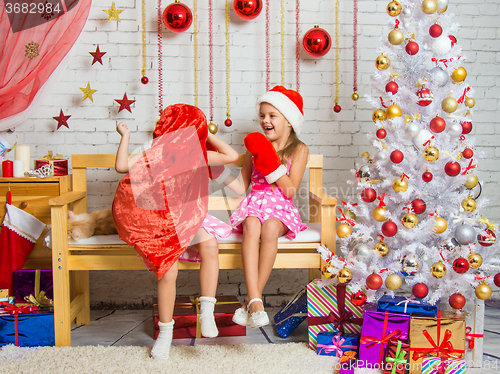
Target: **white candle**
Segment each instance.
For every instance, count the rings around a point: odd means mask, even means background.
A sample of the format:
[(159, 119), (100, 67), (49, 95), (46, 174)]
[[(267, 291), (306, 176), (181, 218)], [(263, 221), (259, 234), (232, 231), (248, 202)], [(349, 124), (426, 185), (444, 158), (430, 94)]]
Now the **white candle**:
[(31, 166), (30, 159), (30, 147), (26, 145), (22, 144), (21, 145), (17, 145), (15, 148), (15, 160), (22, 160), (24, 163), (24, 170), (23, 175), (26, 171), (30, 170), (30, 164)]
[(13, 176), (16, 178), (24, 177), (24, 161), (22, 160), (14, 160), (13, 165)]

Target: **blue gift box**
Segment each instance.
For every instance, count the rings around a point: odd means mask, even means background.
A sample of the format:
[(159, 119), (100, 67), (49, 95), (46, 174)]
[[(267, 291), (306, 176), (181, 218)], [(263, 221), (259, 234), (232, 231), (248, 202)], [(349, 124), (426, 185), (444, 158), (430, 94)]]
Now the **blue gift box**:
[(328, 331), (323, 331), (318, 333), (317, 338), (317, 355), (323, 355), (341, 357), (345, 352), (350, 351), (358, 352), (359, 343), (360, 337), (358, 334), (334, 332)]
[(281, 337), (285, 338), (307, 318), (307, 296), (306, 289), (303, 285), (300, 289), (292, 298), (274, 317), (275, 325), (278, 333)]
[(398, 313), (415, 314), (423, 315), (433, 317), (437, 317), (437, 306), (431, 305), (423, 302), (422, 299), (397, 296), (392, 297), (387, 295), (384, 295), (378, 300), (377, 305), (377, 311), (386, 311)]
[[(37, 311), (36, 312), (17, 315), (18, 333), (18, 341), (20, 347), (53, 346), (55, 345), (54, 327), (54, 316), (53, 312)], [(0, 317), (0, 346), (11, 344), (15, 344), (15, 315), (3, 314)]]

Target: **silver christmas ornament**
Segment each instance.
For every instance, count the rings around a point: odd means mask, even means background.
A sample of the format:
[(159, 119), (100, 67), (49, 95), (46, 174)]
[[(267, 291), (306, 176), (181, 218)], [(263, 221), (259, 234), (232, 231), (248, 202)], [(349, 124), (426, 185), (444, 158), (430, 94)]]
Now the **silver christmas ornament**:
[(438, 10), (441, 10), (447, 7), (449, 3), (449, 0), (437, 0)]
[(451, 124), (448, 129), (448, 132), (451, 137), (459, 137), (462, 133), (462, 126), (458, 123), (454, 122), (456, 123)]
[(443, 242), (440, 246), (443, 250), (448, 250), (446, 251), (454, 252), (460, 245), (455, 238), (448, 238), (447, 240)]
[(432, 77), (432, 81), (435, 83), (440, 87), (442, 87), (447, 84), (449, 80), (449, 76), (447, 72), (441, 68), (439, 67), (435, 67), (429, 71)]
[(402, 264), (402, 274), (406, 276), (411, 276), (415, 275), (418, 271), (420, 266), (417, 257), (414, 255), (406, 255), (403, 257)]
[(380, 151), (374, 155), (374, 162), (378, 163), (381, 166), (385, 166), (389, 162), (389, 158), (385, 152)]
[(372, 256), (373, 252), (372, 248), (368, 246), (368, 245), (364, 243), (359, 243), (361, 244), (356, 245), (353, 250), (353, 253), (358, 261), (365, 261), (369, 259)]
[(433, 134), (428, 131), (429, 130), (422, 129), (414, 139), (414, 143), (417, 148), (421, 151), (423, 151), (427, 145), (425, 146), (423, 145), (427, 143), (427, 141), (432, 139), (433, 138)]
[(405, 130), (406, 134), (412, 138), (415, 138), (420, 132), (420, 127), (418, 124), (414, 122), (410, 122), (406, 127)]
[(463, 245), (467, 245), (474, 242), (476, 240), (477, 234), (474, 228), (471, 226), (467, 224), (458, 225), (455, 231), (455, 238), (459, 244)]
[(404, 19), (405, 18), (410, 18), (412, 16), (412, 12), (410, 8), (408, 7), (404, 7), (402, 11)]

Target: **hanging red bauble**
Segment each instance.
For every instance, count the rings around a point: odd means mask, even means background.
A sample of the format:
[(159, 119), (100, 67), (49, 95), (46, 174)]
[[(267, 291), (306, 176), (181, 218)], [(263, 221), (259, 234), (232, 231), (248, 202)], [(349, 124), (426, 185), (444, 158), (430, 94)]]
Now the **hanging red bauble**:
[(389, 93), (396, 94), (398, 91), (399, 86), (398, 85), (396, 82), (392, 81), (391, 81), (387, 83), (385, 87), (385, 91)]
[(376, 191), (372, 188), (367, 188), (362, 191), (361, 196), (362, 200), (368, 203), (373, 202), (376, 198)]
[(336, 113), (339, 113), (341, 110), (341, 106), (337, 104), (333, 107), (333, 111)]
[(450, 295), (449, 302), (450, 306), (455, 309), (461, 309), (465, 306), (466, 302), (466, 300), (464, 296), (458, 293), (457, 293)]
[(369, 289), (376, 290), (380, 289), (383, 284), (383, 280), (381, 276), (375, 273), (370, 275), (366, 278), (366, 284)]
[(452, 46), (453, 46), (457, 43), (457, 39), (452, 35), (450, 35), (448, 36), (451, 41)]
[(470, 121), (466, 121), (461, 123), (462, 129), (462, 134), (469, 134), (472, 130), (472, 123)]
[(189, 7), (181, 3), (176, 2), (171, 4), (166, 7), (163, 13), (163, 22), (167, 28), (169, 30), (176, 33), (184, 32), (191, 26), (193, 18), (192, 13)]
[(469, 148), (465, 148), (463, 152), (462, 151), (462, 156), (467, 159), (469, 159), (473, 157), (473, 150)]
[(488, 228), (484, 229), (481, 233), (477, 235), (478, 243), (482, 246), (488, 247), (494, 244), (496, 240), (496, 236), (493, 231)]
[(433, 24), (429, 29), (429, 33), (431, 37), (436, 38), (440, 36), (441, 36), (442, 32), (442, 28), (441, 26), (437, 24)]
[(382, 226), (382, 232), (384, 236), (390, 237), (395, 236), (398, 230), (397, 225), (392, 221), (386, 221)]
[(494, 282), (497, 287), (500, 287), (500, 273), (497, 273), (494, 277)]
[(146, 84), (150, 81), (149, 80), (147, 76), (143, 76), (141, 79), (141, 83), (144, 84)]
[(418, 102), (416, 103), (420, 106), (427, 106), (431, 104), (433, 100), (433, 95), (431, 91), (429, 89), (425, 88), (421, 88), (421, 89), (416, 92), (416, 93), (419, 98)]
[(461, 168), (460, 164), (457, 162), (449, 161), (445, 166), (445, 173), (449, 176), (454, 177), (460, 174)]
[(353, 294), (352, 293), (351, 299), (352, 303), (357, 306), (362, 306), (366, 302), (367, 298), (366, 294), (362, 291), (361, 290), (357, 292)]
[(390, 158), (393, 163), (398, 164), (402, 162), (404, 158), (404, 154), (400, 151), (399, 150), (395, 150), (390, 154)]
[(384, 139), (386, 137), (387, 133), (385, 129), (383, 128), (381, 128), (377, 130), (376, 134), (377, 138), (382, 139)]
[(230, 127), (232, 124), (232, 120), (228, 118), (224, 121), (224, 125), (227, 127)]
[(422, 174), (422, 180), (427, 183), (429, 183), (433, 178), (433, 174), (431, 172), (427, 171)]
[(308, 54), (313, 57), (320, 57), (325, 55), (330, 50), (332, 42), (329, 33), (323, 29), (318, 26), (313, 26), (315, 27), (306, 32), (303, 38), (303, 47)]
[(424, 201), (420, 199), (414, 199), (411, 203), (413, 211), (416, 214), (420, 214), (424, 213), (426, 209), (426, 205)]
[(413, 295), (418, 298), (423, 298), (427, 296), (428, 292), (428, 288), (426, 284), (424, 283), (417, 283), (413, 286), (412, 291)]
[(460, 274), (466, 273), (469, 269), (469, 264), (468, 260), (462, 257), (460, 257), (455, 260), (454, 261), (452, 266), (453, 266), (454, 271)]
[(437, 116), (431, 120), (430, 123), (430, 130), (434, 133), (440, 133), (444, 131), (446, 127), (446, 123), (444, 119), (441, 117)]
[(250, 20), (255, 18), (259, 15), (263, 8), (263, 4), (262, 0), (234, 0), (233, 5), (234, 10), (238, 17), (246, 20)]
[(409, 55), (413, 55), (417, 54), (419, 50), (419, 46), (416, 42), (410, 41), (406, 46), (405, 50)]

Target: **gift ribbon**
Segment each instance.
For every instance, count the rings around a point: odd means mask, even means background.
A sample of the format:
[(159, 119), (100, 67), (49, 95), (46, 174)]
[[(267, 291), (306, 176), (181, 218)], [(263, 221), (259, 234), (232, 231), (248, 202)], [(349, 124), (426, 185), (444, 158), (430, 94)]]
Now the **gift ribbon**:
[(318, 345), (316, 346), (321, 348), (318, 354), (321, 354), (323, 350), (326, 354), (328, 354), (332, 352), (336, 352), (336, 357), (342, 357), (343, 353), (343, 352), (342, 348), (347, 349), (357, 349), (357, 346), (353, 345), (344, 345), (344, 343), (346, 339), (341, 337), (341, 333), (340, 332), (332, 338), (332, 343), (330, 344), (316, 344)]
[(412, 297), (405, 297), (405, 300), (403, 300), (397, 303), (396, 305), (398, 306), (403, 303), (404, 303), (404, 313), (407, 313), (407, 307), (409, 303), (421, 304), (421, 302), (420, 301), (415, 299), (415, 296), (410, 296)]
[(381, 195), (383, 196), (377, 196), (377, 198), (380, 202), (379, 201), (378, 207), (382, 207), (386, 206), (385, 202), (384, 204), (385, 192)]
[[(283, 313), (289, 309), (306, 291), (306, 287), (305, 286), (301, 286), (299, 290), (293, 295), (291, 299), (287, 304), (279, 313)], [(308, 313), (295, 313), (291, 315), (280, 321), (276, 323), (275, 324), (277, 328), (281, 324), (293, 317), (307, 317)]]
[(477, 220), (477, 221), (482, 223), (486, 225), (490, 230), (495, 231), (497, 230), (498, 226), (498, 225), (491, 222), (484, 216), (483, 216)]
[(18, 319), (18, 315), (21, 314), (28, 314), (37, 310), (37, 307), (33, 305), (28, 305), (19, 307), (14, 305), (10, 306), (4, 307), (4, 311), (9, 312), (9, 313), (14, 315), (15, 331), (15, 346), (19, 346), (19, 336)]
[(466, 87), (468, 88), (465, 88), (464, 92), (457, 101), (459, 103), (463, 103), (466, 97), (466, 95), (470, 89), (470, 87)]
[(344, 213), (341, 208), (338, 208), (340, 212), (342, 215), (342, 217), (338, 217), (337, 216), (336, 221), (344, 221), (348, 223), (352, 226), (354, 227), (356, 223), (357, 222), (353, 220), (348, 218), (344, 215)]
[(433, 135), (432, 137), (425, 142), (423, 144), (424, 147), (432, 145), (431, 144), (431, 140), (435, 138)]
[(338, 373), (340, 369), (342, 366), (342, 364), (350, 362), (351, 360), (355, 360), (356, 358), (356, 351), (345, 351), (347, 352), (343, 352), (343, 354), (339, 359), (339, 360), (336, 365), (335, 370), (336, 370), (335, 373)]
[(40, 269), (35, 269), (35, 278), (34, 293), (24, 297), (24, 300), (28, 302), (37, 306), (53, 306), (53, 301), (47, 297), (45, 291), (40, 291), (40, 283), (41, 273)]
[(462, 175), (466, 175), (470, 170), (478, 167), (477, 163), (476, 165), (472, 165), (473, 159), (471, 159), (468, 166), (464, 168), (463, 169)]
[(42, 157), (37, 159), (37, 160), (41, 160), (50, 161), (48, 162), (55, 160), (64, 159), (64, 156), (61, 154), (57, 154), (59, 155), (52, 156), (52, 152), (49, 152), (48, 154)]
[(468, 341), (468, 348), (472, 350), (475, 346), (475, 338), (484, 338), (484, 335), (482, 334), (471, 334), (472, 328), (468, 326), (466, 328), (466, 341)]
[(402, 350), (401, 351), (402, 345), (402, 343), (399, 339), (396, 351), (395, 356), (394, 358), (390, 357), (386, 357), (386, 362), (388, 363), (392, 363), (392, 367), (391, 374), (396, 374), (396, 372), (398, 364), (402, 364), (404, 365), (407, 361), (406, 357), (405, 359), (406, 351)]

